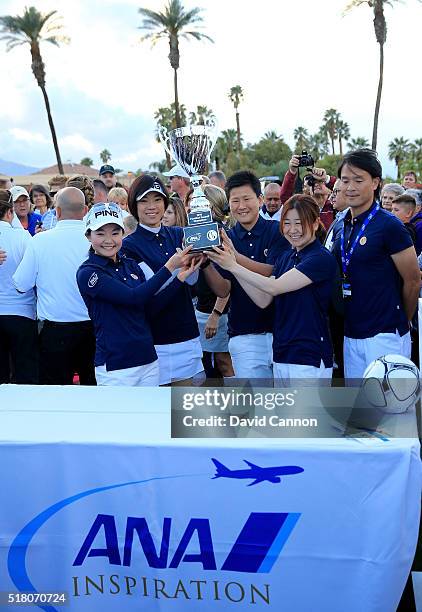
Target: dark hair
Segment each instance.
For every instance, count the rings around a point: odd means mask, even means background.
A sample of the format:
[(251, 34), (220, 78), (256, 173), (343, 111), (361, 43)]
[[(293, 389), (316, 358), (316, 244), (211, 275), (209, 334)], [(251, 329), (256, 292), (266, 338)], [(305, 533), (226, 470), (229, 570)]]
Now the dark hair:
[(34, 192), (41, 193), (45, 195), (46, 197), (47, 209), (51, 208), (53, 204), (53, 200), (48, 190), (44, 185), (40, 184), (36, 184), (32, 186), (32, 187), (29, 194), (30, 198), (30, 201), (34, 204), (33, 198)]
[(164, 201), (165, 209), (167, 208), (169, 201), (169, 197), (168, 192), (164, 184), (160, 178), (148, 174), (144, 174), (137, 177), (132, 184), (129, 190), (128, 197), (128, 208), (133, 217), (139, 222), (136, 198), (150, 188), (155, 181), (160, 185), (164, 195), (162, 195)]
[(238, 171), (229, 177), (226, 183), (225, 188), (227, 198), (229, 201), (231, 189), (235, 188), (245, 186), (247, 185), (251, 187), (257, 197), (262, 196), (261, 184), (257, 176), (253, 173), (249, 171)]
[(286, 201), (283, 206), (280, 222), (280, 230), (283, 234), (283, 225), (288, 211), (292, 210), (296, 210), (300, 219), (304, 231), (309, 231), (313, 232), (313, 226), (317, 220), (319, 222), (318, 227), (315, 234), (317, 238), (322, 241), (325, 236), (325, 229), (320, 218), (320, 209), (316, 201), (312, 196), (301, 194), (295, 194)]
[(392, 202), (398, 204), (403, 204), (408, 205), (414, 208), (416, 207), (416, 201), (414, 197), (405, 193), (404, 194), (396, 196), (393, 200)]
[(403, 176), (405, 177), (410, 175), (414, 175), (413, 176), (415, 180), (416, 183), (417, 181), (417, 177), (416, 173), (412, 170), (408, 170), (410, 171), (406, 171)]
[(341, 172), (344, 165), (354, 166), (369, 173), (372, 178), (379, 178), (380, 182), (374, 193), (376, 199), (378, 199), (381, 191), (382, 167), (376, 152), (372, 149), (366, 148), (361, 148), (348, 152), (343, 158), (338, 168), (338, 178), (341, 178)]
[(10, 191), (5, 189), (0, 189), (0, 219), (2, 219), (9, 210), (13, 210), (13, 202), (12, 195)]

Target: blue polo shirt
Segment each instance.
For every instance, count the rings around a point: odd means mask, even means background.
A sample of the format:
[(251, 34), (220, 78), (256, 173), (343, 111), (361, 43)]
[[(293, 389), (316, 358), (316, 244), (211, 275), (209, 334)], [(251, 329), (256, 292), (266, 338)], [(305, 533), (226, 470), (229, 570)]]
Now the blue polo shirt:
[(314, 241), (299, 251), (295, 249), (281, 255), (275, 263), (273, 274), (277, 278), (294, 268), (301, 272), (311, 280), (312, 284), (295, 291), (285, 293), (275, 297), (275, 316), (273, 336), (273, 356), (274, 362), (286, 364), (294, 364), (320, 367), (321, 359), (327, 368), (332, 367), (333, 363), (333, 352), (329, 330), (328, 311), (337, 265), (335, 258), (318, 240)]
[[(178, 291), (174, 292), (172, 300), (165, 313), (158, 314), (157, 316), (151, 315), (150, 322), (155, 345), (171, 344), (189, 340), (199, 336), (199, 332), (189, 287), (183, 283), (179, 283)], [(156, 273), (176, 251), (176, 248), (182, 248), (183, 229), (179, 227), (161, 227), (158, 233), (151, 232), (139, 225), (136, 231), (123, 240), (122, 252), (133, 259), (138, 263), (144, 262)]]
[[(381, 208), (367, 226), (364, 236), (360, 238), (351, 257), (347, 272), (347, 278), (351, 285), (351, 296), (344, 298), (345, 336), (357, 339), (369, 338), (381, 333), (394, 333), (399, 332), (401, 336), (410, 331), (402, 299), (402, 280), (391, 256), (413, 246), (412, 240), (403, 223), (387, 211)], [(343, 226), (345, 237), (345, 250), (349, 249), (353, 242), (369, 212), (377, 206), (375, 201), (370, 209), (352, 219), (350, 210), (345, 216), (343, 222), (334, 230), (332, 252), (336, 257), (341, 270), (341, 256), (340, 237)]]
[(177, 278), (167, 287), (158, 293), (159, 289), (172, 275), (165, 266), (147, 281), (142, 271), (134, 260), (125, 257), (119, 258), (116, 263), (109, 258), (100, 256), (90, 251), (89, 258), (79, 268), (77, 274), (78, 287), (86, 305), (95, 330), (96, 344), (95, 366), (105, 365), (107, 371), (122, 369), (144, 365), (155, 361), (157, 357), (150, 327), (147, 318), (148, 309), (158, 310), (164, 307), (181, 283)]
[[(273, 265), (280, 254), (284, 251), (290, 251), (290, 245), (280, 232), (279, 224), (259, 216), (257, 221), (253, 228), (249, 230), (245, 229), (239, 222), (227, 232), (237, 252), (257, 262)], [(267, 308), (263, 309), (255, 304), (243, 289), (233, 274), (218, 267), (218, 270), (223, 277), (231, 281), (230, 306), (228, 317), (228, 332), (230, 337), (249, 334), (271, 333), (273, 329), (274, 315), (274, 305), (270, 304)]]

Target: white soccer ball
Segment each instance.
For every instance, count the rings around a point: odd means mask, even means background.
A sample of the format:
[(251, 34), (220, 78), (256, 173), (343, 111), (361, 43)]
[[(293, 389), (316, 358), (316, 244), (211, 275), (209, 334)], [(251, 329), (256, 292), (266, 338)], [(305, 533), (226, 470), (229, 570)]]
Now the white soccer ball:
[(387, 413), (403, 413), (413, 406), (419, 398), (420, 394), (420, 374), (416, 365), (409, 359), (400, 355), (390, 354), (374, 360), (366, 369), (364, 375), (363, 388), (366, 398), (370, 405), (375, 407)]

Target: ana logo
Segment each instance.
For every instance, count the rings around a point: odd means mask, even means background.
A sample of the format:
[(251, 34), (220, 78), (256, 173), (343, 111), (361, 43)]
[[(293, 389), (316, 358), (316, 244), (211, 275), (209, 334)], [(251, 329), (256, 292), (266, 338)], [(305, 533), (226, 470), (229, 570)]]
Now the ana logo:
[(90, 277), (88, 281), (88, 287), (93, 288), (96, 284), (98, 280), (98, 276), (97, 273), (94, 272)]
[[(236, 526), (234, 514), (224, 526), (224, 507), (220, 504), (215, 504), (212, 518), (188, 517), (189, 503), (185, 506), (187, 517), (181, 520), (183, 513), (178, 500), (177, 519), (166, 513), (161, 520), (153, 515), (149, 517), (132, 515), (123, 517), (100, 513), (88, 524), (86, 534), (82, 542), (75, 542), (73, 566), (88, 565), (91, 558), (100, 559), (112, 566), (130, 567), (133, 563), (138, 567), (140, 553), (150, 568), (161, 569), (178, 569), (181, 565), (196, 568), (198, 563), (205, 570), (219, 570), (225, 572), (270, 573), (301, 515), (296, 512), (247, 512), (245, 521)], [(37, 592), (27, 572), (27, 553), (34, 539), (45, 524), (63, 509), (75, 505), (74, 512), (80, 512), (82, 499), (103, 493), (115, 491), (118, 496), (122, 488), (152, 484), (156, 480), (190, 479), (192, 474), (153, 475), (145, 479), (102, 486), (80, 492), (58, 501), (46, 508), (24, 525), (11, 544), (8, 555), (8, 569), (11, 580), (19, 591)], [(297, 466), (261, 467), (247, 461), (250, 469), (230, 470), (216, 459), (212, 459), (217, 469), (216, 478), (222, 477), (239, 479), (243, 478), (256, 480), (252, 484), (266, 480), (270, 482), (279, 482), (282, 475), (299, 473), (304, 469)], [(213, 537), (221, 538), (220, 528), (223, 527), (226, 554), (222, 560), (220, 553), (216, 560)], [(217, 550), (221, 553), (221, 539), (218, 540)], [(55, 607), (47, 607), (54, 612)]]
[(267, 257), (268, 253), (268, 249), (266, 249), (268, 248), (264, 249), (264, 256)]
[(154, 182), (152, 188), (152, 189), (157, 190), (161, 192), (162, 190), (160, 184), (158, 182)]
[(207, 233), (207, 238), (211, 241), (213, 241), (217, 239), (218, 235), (216, 231), (214, 230), (209, 230)]
[(134, 280), (138, 280), (140, 278), (135, 274), (131, 273), (130, 275)]
[(201, 237), (201, 234), (197, 233), (187, 237), (186, 240), (186, 242), (188, 245), (193, 244), (199, 241)]

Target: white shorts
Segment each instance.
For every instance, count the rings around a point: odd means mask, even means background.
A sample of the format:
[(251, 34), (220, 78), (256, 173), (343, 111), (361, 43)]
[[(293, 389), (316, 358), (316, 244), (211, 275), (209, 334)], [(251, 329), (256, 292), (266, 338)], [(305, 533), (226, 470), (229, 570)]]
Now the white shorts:
[(260, 334), (255, 334), (239, 335), (229, 339), (229, 351), (231, 355), (234, 372), (237, 378), (248, 379), (262, 379), (272, 381), (273, 376), (272, 359), (272, 333), (264, 333)]
[(394, 333), (381, 333), (369, 338), (362, 339), (344, 338), (344, 370), (346, 379), (358, 379), (363, 377), (365, 370), (371, 362), (380, 357), (389, 354), (398, 354), (410, 358), (411, 352), (411, 345), (410, 332), (400, 337), (399, 332)]
[(158, 359), (153, 362), (140, 366), (117, 370), (107, 371), (105, 365), (95, 367), (95, 375), (98, 386), (158, 386), (159, 382), (159, 374)]
[(332, 367), (328, 368), (325, 367), (323, 361), (321, 361), (320, 367), (304, 365), (279, 363), (275, 362), (273, 364), (274, 378), (275, 386), (280, 387), (289, 386), (293, 380), (295, 385), (306, 386), (330, 386), (333, 369)]
[(158, 356), (159, 366), (159, 384), (162, 385), (181, 380), (192, 378), (197, 374), (203, 370), (202, 357), (202, 349), (199, 337), (193, 339), (177, 343), (162, 345), (156, 345), (155, 348)]

